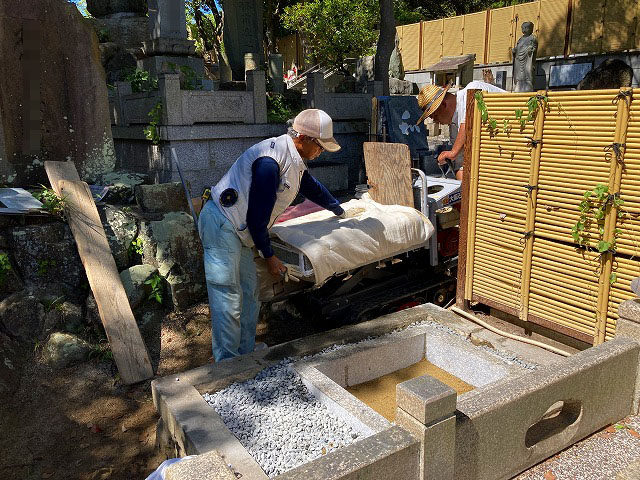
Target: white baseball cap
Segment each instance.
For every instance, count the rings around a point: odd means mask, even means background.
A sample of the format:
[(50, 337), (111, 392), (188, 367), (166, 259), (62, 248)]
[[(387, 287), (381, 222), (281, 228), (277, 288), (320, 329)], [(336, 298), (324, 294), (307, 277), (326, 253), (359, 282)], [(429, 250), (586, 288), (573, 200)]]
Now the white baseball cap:
[(341, 148), (333, 136), (333, 123), (331, 118), (327, 113), (322, 110), (316, 109), (306, 109), (299, 113), (295, 118), (293, 124), (293, 129), (299, 133), (316, 139), (321, 146), (326, 150), (330, 152), (336, 152)]

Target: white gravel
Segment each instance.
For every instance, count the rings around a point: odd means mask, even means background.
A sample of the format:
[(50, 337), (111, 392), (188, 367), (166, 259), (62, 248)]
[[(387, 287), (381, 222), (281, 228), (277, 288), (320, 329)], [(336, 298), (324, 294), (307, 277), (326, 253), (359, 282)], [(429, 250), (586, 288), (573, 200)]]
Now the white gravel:
[(342, 420), (329, 412), (308, 390), (297, 375), (289, 367), (291, 360), (287, 359), (274, 366), (265, 369), (253, 379), (242, 383), (236, 383), (213, 394), (203, 394), (204, 398), (222, 418), (224, 422), (267, 474), (272, 477), (319, 457), (336, 449), (351, 444), (362, 436)]

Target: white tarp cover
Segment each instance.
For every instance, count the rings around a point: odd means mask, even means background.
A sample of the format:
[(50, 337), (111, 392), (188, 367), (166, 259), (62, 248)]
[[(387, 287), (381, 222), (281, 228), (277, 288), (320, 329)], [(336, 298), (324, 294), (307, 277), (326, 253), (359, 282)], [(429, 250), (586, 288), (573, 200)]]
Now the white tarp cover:
[(396, 205), (385, 205), (379, 204), (370, 199), (349, 200), (341, 205), (346, 212), (352, 208), (364, 210), (354, 218), (339, 219), (332, 212), (323, 210), (277, 224), (271, 228), (270, 233), (285, 243), (300, 250), (310, 261), (313, 267), (316, 284), (321, 284), (330, 277), (407, 251), (426, 246), (428, 240), (434, 232), (434, 227), (426, 217), (413, 208)]

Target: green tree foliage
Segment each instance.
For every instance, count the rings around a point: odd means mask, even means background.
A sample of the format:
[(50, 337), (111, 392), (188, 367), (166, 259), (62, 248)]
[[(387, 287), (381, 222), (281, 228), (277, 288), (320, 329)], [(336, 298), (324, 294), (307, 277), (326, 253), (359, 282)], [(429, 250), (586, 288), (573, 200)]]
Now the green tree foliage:
[[(522, 3), (527, 3), (534, 0), (444, 0), (436, 2), (429, 0), (404, 0), (396, 2), (396, 18), (398, 24), (415, 23), (420, 20), (429, 20), (477, 12), (491, 8), (497, 8), (514, 5)], [(416, 19), (416, 14), (419, 14), (421, 18), (412, 22), (404, 21), (403, 15), (409, 15)], [(398, 3), (404, 4), (400, 9)], [(403, 19), (402, 23), (399, 18)]]
[(306, 44), (310, 54), (316, 62), (325, 66), (343, 69), (345, 59), (351, 57), (357, 57), (373, 53), (377, 35), (374, 29), (379, 13), (378, 0), (313, 0), (305, 3), (299, 3), (286, 8), (283, 18), (283, 23), (286, 28), (300, 32), (305, 38)]

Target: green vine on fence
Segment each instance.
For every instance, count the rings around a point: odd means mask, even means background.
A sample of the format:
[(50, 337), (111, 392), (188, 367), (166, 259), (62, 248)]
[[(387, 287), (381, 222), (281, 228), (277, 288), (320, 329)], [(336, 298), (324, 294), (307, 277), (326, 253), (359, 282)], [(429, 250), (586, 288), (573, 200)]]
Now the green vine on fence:
[(151, 141), (155, 145), (159, 144), (160, 138), (158, 126), (160, 125), (162, 118), (162, 114), (163, 104), (159, 100), (154, 106), (151, 110), (148, 115), (150, 119), (149, 125), (144, 129), (145, 138)]
[[(578, 220), (571, 230), (572, 237), (577, 244), (588, 249), (589, 239), (589, 232), (592, 225), (597, 225), (598, 239), (596, 250), (601, 254), (608, 252), (615, 252), (616, 246), (616, 241), (621, 231), (618, 227), (614, 229), (612, 241), (608, 241), (604, 238), (605, 232), (605, 220), (612, 207), (618, 208), (624, 205), (624, 201), (616, 194), (611, 195), (607, 185), (601, 184), (597, 184), (593, 190), (588, 190), (583, 194), (583, 198), (579, 205), (579, 216)], [(612, 274), (611, 283), (615, 282), (615, 274)], [(619, 212), (617, 217), (622, 217), (625, 213)]]

